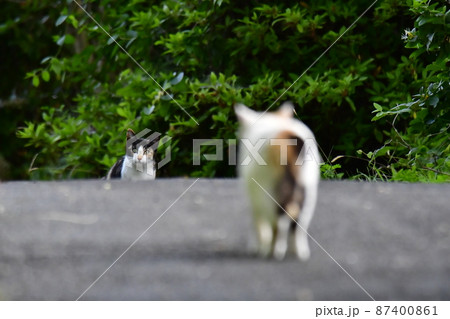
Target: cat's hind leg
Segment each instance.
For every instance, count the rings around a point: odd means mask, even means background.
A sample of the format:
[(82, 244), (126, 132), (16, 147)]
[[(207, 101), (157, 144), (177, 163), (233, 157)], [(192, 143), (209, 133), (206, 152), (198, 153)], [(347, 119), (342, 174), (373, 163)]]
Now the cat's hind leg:
[(250, 189), (252, 193), (251, 200), (253, 215), (253, 220), (257, 234), (258, 240), (258, 251), (259, 255), (266, 258), (272, 256), (273, 248), (273, 244), (275, 233), (277, 217), (276, 212), (276, 205), (270, 197), (269, 197), (257, 186), (258, 188), (254, 187)]
[(272, 251), (272, 245), (274, 236), (273, 232), (273, 228), (270, 222), (263, 220), (259, 220), (256, 225), (258, 234), (258, 242), (259, 246), (258, 249), (258, 253), (263, 257), (268, 257), (271, 255)]
[(310, 251), (308, 243), (308, 236), (309, 236), (307, 231), (315, 209), (317, 196), (317, 187), (311, 187), (306, 190), (305, 194), (305, 198), (303, 204), (299, 217), (297, 220), (296, 230), (295, 237), (296, 249), (297, 255), (300, 260), (305, 261), (309, 259), (310, 255)]
[(288, 246), (289, 232), (292, 220), (289, 216), (283, 213), (283, 214), (279, 216), (277, 223), (277, 234), (274, 247), (274, 252), (273, 254), (276, 259), (281, 260), (285, 257), (287, 250)]
[(308, 242), (308, 238), (307, 229), (305, 224), (301, 222), (301, 218), (300, 218), (297, 226), (296, 227), (295, 241), (296, 247), (296, 251), (297, 255), (300, 260), (305, 261), (309, 259), (310, 255), (310, 251)]

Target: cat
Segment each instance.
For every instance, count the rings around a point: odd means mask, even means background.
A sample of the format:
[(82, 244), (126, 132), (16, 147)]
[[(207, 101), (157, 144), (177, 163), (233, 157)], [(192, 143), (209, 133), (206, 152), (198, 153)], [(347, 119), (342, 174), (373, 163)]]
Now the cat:
[(249, 196), (258, 240), (258, 248), (259, 254), (265, 257), (274, 257), (279, 260), (284, 259), (288, 249), (290, 235), (294, 234), (296, 255), (301, 260), (307, 260), (310, 256), (307, 230), (315, 209), (317, 199), (321, 159), (314, 135), (310, 129), (302, 122), (293, 117), (294, 109), (292, 103), (284, 103), (278, 111), (270, 113), (262, 113), (254, 111), (241, 104), (235, 105), (235, 111), (240, 123), (240, 143), (238, 173), (243, 180)]
[(132, 129), (128, 129), (126, 135), (126, 155), (119, 159), (112, 167), (107, 174), (106, 179), (112, 179), (117, 178), (125, 180), (154, 180), (156, 176), (155, 156), (159, 141), (159, 133), (154, 133), (147, 138), (141, 138), (139, 133), (137, 136)]

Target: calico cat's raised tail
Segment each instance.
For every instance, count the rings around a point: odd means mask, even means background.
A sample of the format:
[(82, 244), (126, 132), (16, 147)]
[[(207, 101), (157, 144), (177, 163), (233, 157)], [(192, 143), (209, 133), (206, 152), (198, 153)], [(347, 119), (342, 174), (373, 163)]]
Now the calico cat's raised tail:
[(155, 156), (159, 141), (159, 134), (155, 133), (148, 138), (142, 138), (136, 135), (132, 129), (128, 129), (126, 136), (126, 155), (119, 159), (112, 167), (107, 174), (106, 179), (113, 179), (115, 178), (127, 180), (154, 180), (156, 176), (156, 171)]
[(259, 253), (264, 256), (273, 256), (278, 259), (283, 259), (287, 251), (290, 233), (295, 232), (295, 247), (298, 258), (302, 260), (308, 259), (310, 255), (307, 230), (315, 209), (320, 175), (319, 165), (321, 160), (313, 133), (305, 124), (293, 117), (293, 105), (286, 102), (277, 112), (263, 113), (256, 112), (243, 105), (235, 105), (235, 111), (240, 122), (240, 134), (241, 142), (239, 164), (239, 174), (246, 186), (250, 200), (259, 244)]

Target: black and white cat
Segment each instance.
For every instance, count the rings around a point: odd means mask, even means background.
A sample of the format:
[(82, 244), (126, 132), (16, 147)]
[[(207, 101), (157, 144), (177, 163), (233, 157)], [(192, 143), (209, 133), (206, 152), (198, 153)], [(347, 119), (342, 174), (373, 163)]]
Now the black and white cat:
[(291, 231), (294, 235), (296, 252), (299, 259), (307, 260), (310, 255), (307, 230), (315, 209), (320, 175), (320, 157), (314, 135), (306, 125), (293, 117), (293, 105), (286, 102), (277, 112), (267, 113), (256, 112), (243, 105), (235, 105), (235, 111), (240, 122), (240, 146), (238, 171), (246, 186), (250, 201), (259, 244), (259, 253), (266, 257), (272, 256), (278, 259), (282, 259), (286, 256)]
[(128, 129), (126, 136), (127, 141), (126, 144), (126, 155), (117, 161), (108, 172), (106, 179), (120, 178), (126, 180), (154, 180), (156, 176), (155, 154), (159, 141), (159, 134), (154, 133), (149, 138), (142, 138), (135, 134), (132, 129)]

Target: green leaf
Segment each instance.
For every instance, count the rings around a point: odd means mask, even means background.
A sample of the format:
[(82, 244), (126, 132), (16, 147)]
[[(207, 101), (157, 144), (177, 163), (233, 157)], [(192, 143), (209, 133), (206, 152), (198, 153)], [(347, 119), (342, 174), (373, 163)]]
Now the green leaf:
[(422, 15), (418, 17), (416, 21), (416, 22), (419, 27), (429, 22), (429, 19), (425, 16)]
[(78, 28), (78, 24), (79, 24), (77, 19), (72, 15), (71, 14), (68, 18), (70, 22), (74, 28)]
[(59, 78), (63, 69), (63, 65), (61, 61), (56, 58), (52, 57), (50, 61), (50, 68), (57, 76)]
[(50, 80), (50, 75), (48, 71), (47, 70), (43, 70), (41, 76), (44, 81), (47, 82)]
[(71, 44), (75, 43), (75, 39), (72, 35), (68, 34), (65, 35), (64, 44)]
[(143, 110), (144, 114), (149, 115), (152, 113), (153, 113), (154, 109), (155, 109), (155, 105), (150, 106), (152, 107), (145, 107)]
[(211, 72), (210, 75), (210, 79), (212, 84), (214, 85), (217, 81), (217, 77), (215, 73), (213, 72)]
[(173, 94), (166, 94), (164, 95), (160, 98), (160, 99), (164, 101), (174, 100), (173, 99)]
[(38, 87), (40, 83), (39, 78), (39, 77), (35, 75), (34, 77), (33, 75), (32, 82), (33, 86)]
[(114, 34), (111, 38), (110, 36), (107, 42), (107, 45), (109, 45), (116, 42), (116, 40), (118, 37), (117, 33), (115, 36)]
[(436, 107), (439, 101), (439, 97), (437, 96), (433, 96), (428, 99), (428, 104), (431, 106)]
[(64, 44), (65, 38), (67, 36), (63, 35), (65, 36), (59, 37), (59, 38), (56, 42), (56, 43), (58, 46), (62, 46)]
[(117, 114), (125, 118), (127, 117), (125, 110), (121, 108), (117, 108), (116, 110)]
[(345, 99), (350, 106), (353, 111), (356, 112), (356, 107), (353, 101), (347, 96), (346, 95)]
[(171, 86), (172, 85), (175, 85), (182, 81), (182, 80), (184, 76), (184, 72), (179, 72), (177, 76), (170, 81)]
[(46, 57), (41, 60), (41, 64), (43, 64), (50, 60), (52, 57), (50, 56), (48, 56)]
[(55, 23), (55, 26), (59, 26), (60, 25), (66, 20), (68, 16), (67, 15), (63, 15), (59, 17)]
[(226, 123), (227, 119), (228, 119), (226, 115), (223, 113), (221, 112), (216, 115), (213, 115), (212, 118), (215, 122), (219, 122)]

